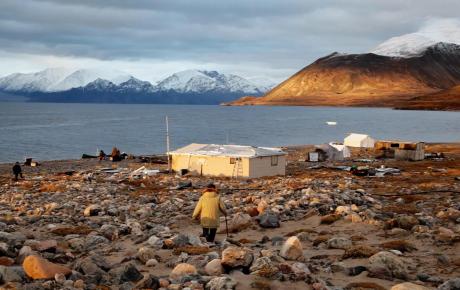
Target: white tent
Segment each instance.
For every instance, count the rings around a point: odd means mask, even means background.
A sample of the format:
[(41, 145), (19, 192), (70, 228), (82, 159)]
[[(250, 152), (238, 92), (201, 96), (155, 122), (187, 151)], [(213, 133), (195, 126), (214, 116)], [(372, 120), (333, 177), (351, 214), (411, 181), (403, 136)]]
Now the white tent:
[(351, 153), (348, 147), (344, 145), (339, 145), (332, 143), (328, 144), (335, 148), (339, 151), (343, 152), (343, 156), (344, 158), (351, 157)]
[(354, 147), (374, 147), (374, 140), (368, 135), (364, 134), (360, 134), (350, 133), (350, 135), (344, 139), (344, 145)]

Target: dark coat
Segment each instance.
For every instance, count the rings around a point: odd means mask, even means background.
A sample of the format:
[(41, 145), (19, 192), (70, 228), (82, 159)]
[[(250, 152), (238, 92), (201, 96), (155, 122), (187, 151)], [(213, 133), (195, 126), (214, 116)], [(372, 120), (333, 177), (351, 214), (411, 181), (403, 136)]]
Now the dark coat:
[(20, 165), (19, 164), (15, 164), (13, 167), (13, 173), (16, 174), (21, 173), (22, 171), (22, 169)]

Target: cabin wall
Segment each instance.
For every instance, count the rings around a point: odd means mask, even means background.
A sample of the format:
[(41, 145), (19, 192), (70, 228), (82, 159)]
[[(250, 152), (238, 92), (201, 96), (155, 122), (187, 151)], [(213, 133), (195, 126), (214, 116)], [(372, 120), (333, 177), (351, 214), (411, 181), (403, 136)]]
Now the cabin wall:
[[(172, 155), (172, 169), (175, 171), (179, 171), (182, 169), (187, 169), (191, 174), (211, 176), (227, 177), (231, 177), (234, 171), (236, 165), (230, 163), (231, 157), (201, 156), (195, 156), (181, 155)], [(243, 174), (239, 173), (238, 177), (249, 177), (249, 158), (241, 158), (242, 169), (242, 173)], [(205, 161), (203, 165), (199, 165), (203, 162), (201, 161)]]
[(258, 157), (250, 159), (249, 178), (256, 178), (266, 176), (285, 175), (286, 159), (285, 155), (278, 155), (278, 163), (276, 166), (272, 166), (272, 160), (271, 156), (262, 157)]

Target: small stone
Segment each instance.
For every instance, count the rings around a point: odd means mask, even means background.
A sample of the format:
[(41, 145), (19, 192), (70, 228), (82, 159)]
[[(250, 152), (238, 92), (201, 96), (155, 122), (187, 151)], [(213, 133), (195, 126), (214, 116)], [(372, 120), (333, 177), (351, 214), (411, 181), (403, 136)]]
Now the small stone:
[(205, 271), (207, 275), (212, 276), (220, 276), (221, 274), (225, 274), (225, 270), (222, 265), (222, 260), (220, 259), (214, 259), (208, 263), (205, 267)]
[(26, 258), (23, 263), (24, 270), (25, 270), (28, 276), (34, 279), (54, 279), (57, 273), (61, 273), (67, 276), (73, 272), (69, 268), (59, 265), (52, 263), (45, 259), (40, 257), (31, 255)]
[(428, 290), (431, 288), (427, 288), (423, 286), (408, 282), (404, 282), (406, 283), (398, 284), (396, 285), (391, 288), (391, 290)]
[(290, 237), (285, 243), (282, 248), (280, 252), (280, 256), (287, 260), (293, 260), (295, 261), (300, 260), (303, 256), (302, 250), (302, 246), (299, 240), (295, 235), (294, 237)]
[(156, 252), (155, 250), (151, 248), (141, 247), (140, 249), (139, 247), (138, 253), (139, 259), (144, 263), (146, 263), (148, 260), (153, 259), (155, 258)]
[(149, 259), (146, 263), (145, 265), (148, 267), (152, 267), (158, 265), (158, 261), (155, 259)]
[(66, 281), (66, 279), (65, 275), (61, 273), (59, 273), (55, 274), (55, 277), (54, 277), (57, 283), (62, 284)]
[(176, 279), (182, 276), (189, 274), (193, 274), (197, 273), (197, 272), (196, 268), (192, 265), (185, 263), (181, 263), (174, 268), (170, 275), (170, 279)]
[(75, 280), (74, 287), (77, 288), (83, 288), (84, 284), (84, 281), (80, 279), (76, 281)]
[(233, 247), (229, 247), (222, 252), (222, 264), (233, 268), (240, 267), (249, 267), (252, 263), (254, 256), (253, 257), (253, 252), (249, 249), (245, 248)]
[(40, 243), (36, 245), (36, 250), (40, 252), (45, 252), (43, 251), (50, 252), (56, 253), (57, 244), (57, 241), (55, 240), (45, 240), (47, 241), (40, 242)]
[(209, 281), (206, 285), (206, 290), (229, 290), (236, 289), (236, 286), (237, 282), (235, 279), (228, 277), (218, 277)]

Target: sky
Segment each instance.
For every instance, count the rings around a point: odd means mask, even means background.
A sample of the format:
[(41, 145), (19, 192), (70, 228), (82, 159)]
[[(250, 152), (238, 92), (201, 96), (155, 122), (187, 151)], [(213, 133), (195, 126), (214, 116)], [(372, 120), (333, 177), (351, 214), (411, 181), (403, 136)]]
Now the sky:
[(364, 53), (392, 37), (399, 36), (426, 28), (459, 21), (460, 1), (456, 0), (283, 0), (132, 0), (0, 0), (0, 77), (19, 72), (26, 73), (39, 71), (51, 67), (115, 69), (129, 73), (143, 80), (155, 82), (177, 72), (189, 69), (212, 70), (227, 74), (234, 74), (248, 78), (265, 76), (281, 82), (319, 58), (333, 52), (350, 53)]

